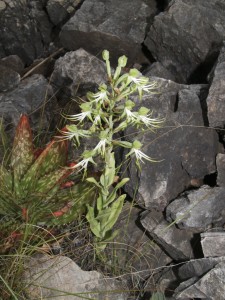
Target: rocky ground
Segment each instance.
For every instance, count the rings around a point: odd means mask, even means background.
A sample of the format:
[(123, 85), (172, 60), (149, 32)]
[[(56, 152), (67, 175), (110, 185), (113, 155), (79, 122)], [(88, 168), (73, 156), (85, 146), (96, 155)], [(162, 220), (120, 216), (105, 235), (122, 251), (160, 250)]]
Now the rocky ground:
[[(72, 98), (83, 96), (106, 79), (105, 67), (101, 57), (102, 50), (106, 49), (110, 51), (111, 59), (114, 67), (119, 56), (125, 54), (128, 58), (128, 67), (135, 67), (157, 84), (158, 93), (144, 96), (141, 104), (152, 109), (154, 116), (164, 117), (166, 121), (163, 128), (153, 133), (147, 132), (141, 136), (145, 153), (160, 162), (152, 164), (144, 164), (141, 173), (137, 173), (135, 164), (131, 163), (126, 171), (131, 179), (125, 188), (129, 198), (135, 200), (136, 208), (127, 202), (124, 211), (117, 225), (122, 229), (127, 224), (126, 231), (118, 237), (118, 241), (130, 246), (126, 253), (124, 249), (118, 253), (121, 264), (126, 256), (132, 261), (129, 271), (132, 276), (133, 286), (142, 287), (143, 293), (132, 299), (149, 299), (153, 290), (163, 291), (168, 299), (225, 299), (225, 197), (225, 148), (225, 0), (174, 0), (170, 1), (144, 0), (14, 0), (5, 0), (0, 2), (0, 113), (7, 131), (11, 135), (22, 112), (30, 115), (33, 128), (38, 128), (41, 115), (43, 129), (56, 127), (58, 111), (66, 107)], [(102, 274), (83, 271), (72, 261), (64, 260), (56, 263), (60, 266), (53, 273), (59, 277), (60, 269), (70, 277), (79, 275), (79, 283), (76, 287), (73, 280), (66, 285), (71, 291), (81, 293), (96, 290), (100, 291), (108, 285), (108, 290), (124, 290), (119, 280), (107, 278), (103, 286)], [(131, 299), (128, 292), (113, 295), (109, 293), (107, 299)], [(39, 268), (43, 267), (44, 257), (35, 260), (40, 261)], [(125, 136), (132, 136), (132, 131), (126, 131)], [(98, 299), (105, 299), (103, 295), (99, 292)], [(64, 299), (79, 299), (73, 296)], [(51, 298), (57, 294), (46, 294)], [(69, 110), (76, 111), (75, 105)], [(138, 256), (136, 261), (131, 254)], [(53, 280), (49, 284), (52, 288)], [(71, 271), (66, 270), (67, 265)]]

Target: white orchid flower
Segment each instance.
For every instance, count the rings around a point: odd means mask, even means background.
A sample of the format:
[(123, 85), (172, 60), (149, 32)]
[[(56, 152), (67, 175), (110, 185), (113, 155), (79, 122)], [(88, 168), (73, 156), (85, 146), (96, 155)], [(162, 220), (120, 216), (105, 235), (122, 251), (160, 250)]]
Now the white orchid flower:
[(90, 119), (91, 115), (91, 113), (89, 110), (88, 112), (84, 112), (77, 114), (69, 116), (68, 119), (75, 122), (82, 122), (85, 118), (89, 117)]
[(125, 107), (124, 112), (127, 117), (127, 121), (133, 123), (131, 122), (135, 122), (137, 119), (137, 115), (136, 117), (135, 113), (131, 112), (132, 111), (127, 108), (126, 109)]
[(109, 130), (107, 129), (102, 131), (101, 131), (99, 135), (100, 140), (98, 144), (96, 146), (93, 151), (98, 153), (102, 153), (100, 154), (103, 155), (105, 154), (106, 147), (106, 144), (110, 144), (111, 143), (112, 135), (109, 134)]
[(80, 169), (78, 170), (81, 171), (84, 169), (86, 170), (88, 166), (89, 162), (90, 163), (96, 164), (93, 159), (94, 152), (92, 151), (84, 151), (83, 156), (82, 154), (83, 158), (83, 159), (73, 167), (76, 169)]
[(136, 140), (132, 143), (132, 147), (130, 151), (126, 156), (127, 157), (131, 156), (132, 154), (136, 154), (135, 155), (137, 162), (142, 161), (140, 162), (144, 163), (143, 159), (147, 160), (151, 162), (156, 162), (156, 161), (141, 151), (140, 149), (142, 146), (142, 144), (137, 140)]
[(147, 127), (158, 128), (159, 128), (164, 121), (164, 119), (155, 118), (151, 118), (152, 113), (148, 113), (151, 111), (145, 107), (141, 107), (138, 112), (137, 123), (137, 124), (142, 123), (146, 125)]
[(99, 141), (99, 142), (94, 149), (94, 151), (99, 152), (103, 155), (105, 154), (106, 145), (107, 141), (107, 139), (103, 139)]
[(75, 139), (78, 145), (80, 145), (79, 139), (80, 137), (87, 138), (91, 135), (90, 134), (89, 131), (85, 130), (78, 129), (77, 126), (72, 124), (73, 125), (68, 125), (66, 126), (66, 130), (60, 130), (60, 134), (61, 132), (62, 136), (58, 138), (73, 140), (71, 139)]
[(75, 122), (80, 122), (84, 121), (84, 119), (88, 117), (91, 121), (92, 119), (92, 107), (90, 103), (86, 102), (84, 104), (83, 102), (80, 106), (82, 112), (78, 114), (68, 116), (67, 119), (68, 119)]
[(122, 112), (121, 118), (127, 117), (126, 118), (127, 122), (131, 122), (132, 123), (136, 121), (137, 117), (136, 113), (134, 113), (131, 111), (132, 109), (135, 105), (135, 103), (130, 100), (129, 100), (127, 101), (126, 101), (123, 113)]
[(103, 104), (104, 102), (105, 101), (110, 99), (108, 99), (108, 95), (107, 86), (105, 84), (101, 84), (103, 85), (99, 86), (99, 92), (95, 93), (90, 92), (86, 94), (88, 95), (87, 96), (90, 102), (94, 102), (96, 103)]
[(96, 124), (101, 124), (101, 119), (100, 115), (98, 115), (94, 118), (93, 123), (93, 124), (98, 125)]

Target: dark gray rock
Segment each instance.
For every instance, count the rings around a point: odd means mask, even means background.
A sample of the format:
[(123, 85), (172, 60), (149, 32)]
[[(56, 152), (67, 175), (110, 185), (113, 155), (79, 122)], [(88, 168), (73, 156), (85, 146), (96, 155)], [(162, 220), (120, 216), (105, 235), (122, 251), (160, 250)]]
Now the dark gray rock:
[(225, 154), (219, 153), (216, 158), (217, 172), (217, 184), (218, 186), (222, 186), (225, 187)]
[(54, 25), (58, 25), (67, 20), (71, 14), (75, 12), (76, 7), (80, 4), (82, 0), (48, 0), (46, 8), (50, 19), (51, 21)]
[(10, 55), (6, 57), (5, 57), (0, 60), (0, 65), (2, 65), (13, 70), (18, 73), (21, 74), (24, 69), (24, 64), (22, 60), (21, 60), (19, 56), (15, 55)]
[(165, 68), (169, 70), (175, 75), (178, 82), (185, 82), (194, 80), (198, 82), (202, 82), (203, 72), (207, 73), (215, 60), (225, 36), (225, 2), (222, 0), (214, 0), (210, 1), (200, 0), (172, 0), (166, 11), (156, 16), (145, 41), (145, 44), (156, 60), (162, 63)]
[(185, 230), (185, 231), (179, 229), (163, 220), (161, 215), (161, 220), (157, 220), (157, 221), (153, 218), (152, 213), (146, 212), (142, 214), (141, 223), (148, 232), (155, 242), (161, 246), (170, 256), (172, 258), (175, 260), (186, 260), (194, 257), (193, 250), (191, 245), (191, 241), (193, 238), (193, 232)]
[(128, 275), (130, 271), (135, 270), (135, 273), (130, 276), (133, 282), (138, 282), (150, 277), (149, 284), (153, 285), (157, 275), (159, 277), (165, 266), (172, 262), (172, 259), (152, 240), (146, 235), (146, 230), (141, 228), (139, 221), (140, 214), (142, 210), (132, 206), (129, 202), (126, 203), (120, 216), (116, 224), (115, 229), (119, 229), (119, 233), (114, 240), (114, 243), (107, 246), (108, 259), (112, 256), (116, 255), (121, 270), (125, 270)]
[(208, 272), (197, 281), (197, 282), (193, 284), (190, 282), (195, 280), (193, 279), (189, 280), (187, 286), (189, 286), (185, 288), (181, 291), (179, 286), (177, 291), (176, 289), (175, 291), (175, 299), (194, 298), (218, 300), (222, 300), (224, 299), (225, 291), (225, 286), (224, 282), (225, 274), (225, 262), (219, 262), (213, 269)]
[(40, 254), (26, 259), (24, 269), (23, 280), (26, 287), (24, 291), (28, 299), (38, 299), (43, 298), (52, 300), (57, 297), (58, 299), (79, 300), (84, 294), (87, 299), (95, 298), (101, 300), (107, 299), (112, 300), (124, 300), (128, 299), (126, 289), (118, 280), (111, 278), (103, 277), (103, 275), (96, 271), (84, 271), (73, 261), (69, 258), (64, 256), (52, 256)]
[(175, 81), (175, 76), (169, 71), (159, 62), (154, 62), (154, 63), (150, 65), (147, 69), (143, 71), (143, 75), (148, 77), (152, 76), (162, 78), (169, 80)]
[(223, 261), (225, 262), (225, 257), (220, 257), (212, 258), (214, 257), (210, 257), (208, 258), (194, 259), (187, 262), (180, 267), (178, 269), (177, 275), (180, 280), (186, 280), (194, 277), (197, 279), (195, 280), (196, 282), (198, 277), (199, 278), (206, 273), (216, 266), (219, 263)]
[(19, 85), (20, 79), (20, 75), (16, 72), (15, 71), (0, 64), (0, 92), (4, 92), (10, 90), (14, 88)]
[(218, 59), (214, 72), (213, 80), (210, 87), (209, 92), (207, 99), (208, 113), (209, 125), (213, 127), (217, 127), (224, 128), (225, 124), (225, 46), (224, 46), (221, 51), (219, 56)]
[(179, 228), (185, 228), (194, 229), (202, 231), (213, 224), (217, 226), (222, 226), (225, 222), (225, 204), (224, 199), (225, 187), (216, 187), (212, 188), (205, 185), (197, 190), (186, 192), (171, 203), (167, 206), (166, 211), (166, 216), (168, 221), (173, 221), (177, 224)]
[(25, 64), (30, 64), (33, 60), (39, 56), (43, 56), (46, 46), (51, 42), (51, 33), (52, 25), (49, 20), (47, 15), (44, 10), (44, 2), (40, 0), (36, 1), (30, 0), (32, 1), (5, 1), (7, 7), (3, 10), (0, 10), (0, 37), (1, 43), (5, 46), (0, 47), (0, 57), (4, 57), (11, 54), (16, 54), (22, 59)]
[(5, 93), (0, 94), (0, 115), (4, 120), (6, 125), (15, 128), (17, 125), (19, 120), (20, 114), (25, 113), (30, 115), (31, 123), (33, 129), (40, 129), (40, 123), (45, 129), (48, 128), (50, 123), (54, 117), (53, 108), (56, 109), (57, 107), (55, 98), (54, 98), (52, 89), (47, 80), (41, 75), (34, 75), (20, 82), (19, 86), (13, 90)]
[(54, 88), (56, 94), (59, 99), (64, 99), (68, 102), (69, 100), (77, 95), (83, 96), (90, 90), (91, 90), (107, 80), (107, 76), (105, 64), (101, 61), (84, 50), (79, 48), (77, 51), (69, 52), (62, 57), (57, 60), (55, 64), (54, 70), (51, 77), (51, 83)]
[(129, 64), (137, 62), (137, 56), (141, 55), (141, 44), (145, 37), (145, 33), (147, 26), (147, 20), (151, 19), (156, 12), (156, 5), (155, 1), (151, 1), (152, 5), (150, 7), (141, 0), (126, 0), (122, 1), (118, 0), (97, 0), (93, 2), (92, 0), (86, 0), (75, 14), (63, 27), (60, 34), (60, 38), (62, 46), (70, 50), (76, 50), (81, 47), (94, 55), (101, 55), (101, 52), (105, 49), (110, 50), (111, 60), (116, 65), (118, 57), (125, 54), (129, 59)]
[(207, 232), (201, 233), (201, 243), (204, 256), (205, 257), (218, 257), (225, 256), (225, 232), (223, 231), (219, 231), (221, 232)]
[(130, 139), (138, 139), (144, 145), (142, 151), (159, 162), (153, 163), (147, 162), (142, 165), (142, 171), (138, 173), (136, 167), (135, 162), (133, 159), (127, 169), (127, 176), (132, 179), (127, 183), (125, 188), (129, 195), (137, 200), (139, 204), (144, 206), (150, 209), (155, 208), (163, 211), (169, 201), (175, 198), (188, 187), (199, 182), (208, 174), (216, 172), (215, 157), (218, 151), (218, 138), (216, 132), (212, 129), (204, 127), (203, 114), (201, 100), (202, 95), (207, 87), (204, 85), (182, 85), (169, 81), (157, 78), (150, 78), (158, 83), (158, 87), (156, 90), (156, 94), (144, 96), (141, 102), (137, 103), (137, 110), (139, 106), (146, 106), (153, 112), (153, 116), (165, 117), (166, 121), (162, 129), (155, 132), (147, 131), (139, 135), (131, 128), (125, 132), (125, 136)]

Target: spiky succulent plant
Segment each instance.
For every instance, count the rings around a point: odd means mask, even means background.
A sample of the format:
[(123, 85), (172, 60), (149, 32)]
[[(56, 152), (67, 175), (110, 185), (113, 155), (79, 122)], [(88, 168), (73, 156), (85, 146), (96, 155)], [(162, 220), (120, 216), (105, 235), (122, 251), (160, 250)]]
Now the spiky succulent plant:
[(0, 167), (0, 228), (10, 229), (12, 232), (22, 224), (42, 224), (55, 225), (68, 223), (74, 220), (84, 212), (86, 205), (92, 201), (95, 194), (95, 190), (91, 184), (87, 182), (75, 181), (68, 181), (68, 178), (74, 170), (69, 167), (72, 165), (67, 163), (68, 146), (68, 141), (61, 139), (54, 139), (42, 150), (38, 149), (34, 149), (31, 129), (27, 115), (22, 115), (16, 130), (9, 164), (6, 167), (3, 163)]

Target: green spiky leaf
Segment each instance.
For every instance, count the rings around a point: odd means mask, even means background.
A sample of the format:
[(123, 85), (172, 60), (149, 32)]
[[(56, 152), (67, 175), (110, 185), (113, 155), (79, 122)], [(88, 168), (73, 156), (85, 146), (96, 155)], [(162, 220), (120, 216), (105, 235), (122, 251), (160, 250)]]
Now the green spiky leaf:
[(28, 169), (30, 167), (34, 160), (34, 156), (32, 138), (32, 134), (28, 118), (26, 115), (22, 115), (19, 122), (18, 126), (17, 126), (13, 144), (11, 159), (11, 166), (13, 170), (14, 176), (14, 180), (18, 182), (23, 176)]

